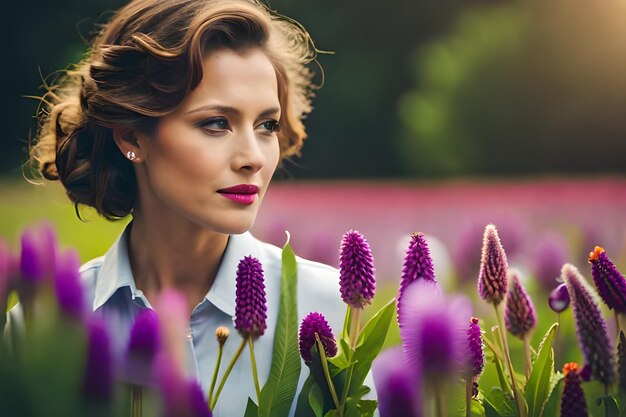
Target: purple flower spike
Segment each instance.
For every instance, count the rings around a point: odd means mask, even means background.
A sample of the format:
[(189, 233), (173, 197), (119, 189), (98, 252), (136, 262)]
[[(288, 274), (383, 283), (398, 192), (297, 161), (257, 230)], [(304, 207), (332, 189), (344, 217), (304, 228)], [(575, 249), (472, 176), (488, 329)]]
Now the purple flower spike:
[(340, 290), (343, 301), (354, 308), (362, 308), (366, 305), (371, 303), (375, 293), (374, 263), (371, 251), (368, 243), (363, 235), (353, 229), (343, 235), (340, 252)]
[(416, 372), (421, 371), (426, 378), (454, 377), (461, 370), (466, 367), (468, 358), (467, 337), (467, 321), (471, 314), (471, 306), (468, 299), (463, 296), (458, 296), (449, 298), (445, 297), (437, 285), (431, 281), (418, 280), (407, 287), (404, 296), (403, 308), (400, 313), (399, 321), (402, 343), (407, 362)]
[(77, 319), (81, 319), (83, 315), (85, 305), (82, 285), (79, 272), (80, 262), (78, 254), (75, 250), (68, 250), (68, 251), (58, 254), (56, 262), (55, 281), (55, 292), (60, 307), (63, 312), (70, 317)]
[(610, 309), (614, 309), (618, 313), (626, 313), (626, 281), (621, 273), (617, 269), (613, 263), (608, 257), (604, 249), (598, 246), (596, 246), (589, 256), (589, 260), (591, 267), (593, 279), (600, 295), (603, 300)]
[(266, 297), (264, 279), (264, 274), (261, 263), (255, 258), (247, 256), (240, 261), (238, 266), (236, 280), (236, 297), (235, 320), (235, 327), (243, 338), (251, 337), (254, 340), (263, 335), (267, 326), (266, 322), (267, 316)]
[(609, 384), (614, 380), (615, 374), (613, 355), (613, 346), (607, 332), (607, 328), (596, 301), (588, 285), (577, 269), (572, 264), (564, 264), (562, 271), (562, 277), (566, 285), (570, 296), (576, 327), (577, 338), (586, 364), (590, 365), (592, 377), (605, 384)]
[(511, 284), (508, 291), (505, 310), (505, 326), (508, 331), (515, 336), (522, 339), (530, 332), (534, 329), (537, 321), (535, 308), (531, 299), (519, 280), (519, 272), (511, 269), (508, 273), (508, 280)]
[(189, 398), (190, 414), (185, 414), (185, 416), (196, 417), (212, 417), (212, 413), (208, 406), (207, 402), (205, 398), (202, 390), (198, 383), (194, 380), (187, 381), (187, 391)]
[(22, 233), (21, 240), (21, 251), (20, 266), (22, 277), (28, 282), (37, 283), (48, 277), (52, 277), (55, 270), (55, 261), (57, 248), (56, 239), (56, 233), (51, 225), (46, 223), (39, 229), (27, 229)]
[[(7, 298), (10, 290), (11, 284), (10, 280), (11, 278), (11, 254), (5, 242), (0, 239), (0, 313), (5, 313), (7, 305)], [(1, 327), (0, 331), (2, 331)]]
[(103, 322), (93, 318), (87, 322), (87, 355), (83, 388), (83, 394), (87, 399), (92, 400), (106, 402), (111, 398), (113, 390), (112, 356), (109, 337), (107, 329)]
[(585, 399), (583, 390), (581, 384), (581, 379), (578, 372), (578, 364), (571, 362), (573, 363), (566, 363), (563, 368), (564, 378), (564, 387), (561, 399), (560, 416), (563, 417), (588, 417), (588, 412), (587, 405)]
[(131, 330), (127, 351), (129, 355), (136, 355), (148, 358), (152, 360), (160, 348), (160, 341), (159, 320), (157, 315), (152, 309), (144, 308), (137, 315)]
[(433, 264), (428, 245), (422, 233), (412, 234), (410, 243), (405, 256), (398, 295), (397, 307), (398, 315), (401, 307), (401, 301), (404, 290), (409, 284), (419, 279), (436, 282), (435, 274)]
[(299, 346), (300, 354), (306, 364), (311, 363), (313, 359), (311, 353), (312, 349), (316, 346), (316, 339), (315, 334), (317, 333), (324, 348), (325, 354), (327, 358), (331, 358), (335, 356), (337, 352), (337, 345), (331, 328), (323, 315), (316, 312), (310, 312), (301, 323), (299, 334)]
[(377, 394), (380, 417), (395, 417), (399, 416), (418, 417), (422, 416), (420, 408), (420, 389), (410, 369), (406, 364), (401, 346), (396, 346), (381, 353), (374, 361), (372, 368)]
[(550, 308), (557, 313), (561, 313), (568, 307), (570, 303), (570, 299), (566, 284), (562, 283), (557, 287), (550, 293), (548, 301)]
[(506, 293), (507, 289), (507, 272), (508, 266), (506, 254), (501, 244), (496, 227), (492, 223), (486, 226), (483, 238), (482, 256), (478, 281), (478, 293), (486, 301), (499, 305)]
[(482, 333), (478, 318), (472, 317), (470, 320), (470, 325), (467, 334), (467, 339), (469, 348), (470, 370), (471, 377), (477, 377), (481, 374), (484, 367), (484, 357)]

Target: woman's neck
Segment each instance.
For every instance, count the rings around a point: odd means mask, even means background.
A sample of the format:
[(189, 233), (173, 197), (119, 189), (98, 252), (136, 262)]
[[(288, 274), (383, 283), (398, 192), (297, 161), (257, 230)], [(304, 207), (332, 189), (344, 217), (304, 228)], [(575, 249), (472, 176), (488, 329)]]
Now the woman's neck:
[(213, 284), (228, 241), (228, 235), (218, 233), (204, 229), (194, 223), (180, 219), (164, 219), (144, 213), (135, 213), (129, 240), (129, 257), (137, 288), (142, 290), (149, 301), (155, 299), (163, 289), (169, 288), (177, 290), (186, 297), (189, 313), (201, 301)]

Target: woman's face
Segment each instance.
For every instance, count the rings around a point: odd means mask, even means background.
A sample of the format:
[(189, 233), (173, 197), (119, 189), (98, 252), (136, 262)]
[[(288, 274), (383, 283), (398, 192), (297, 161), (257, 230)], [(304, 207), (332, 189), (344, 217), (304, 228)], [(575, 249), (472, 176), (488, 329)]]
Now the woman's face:
[(165, 211), (217, 232), (231, 234), (243, 233), (252, 227), (265, 192), (279, 161), (279, 144), (276, 132), (281, 113), (276, 73), (268, 57), (259, 49), (240, 51), (225, 49), (210, 53), (203, 62), (203, 80), (184, 100), (175, 111), (160, 120), (154, 137), (139, 139), (143, 164), (139, 164), (138, 176), (141, 210)]

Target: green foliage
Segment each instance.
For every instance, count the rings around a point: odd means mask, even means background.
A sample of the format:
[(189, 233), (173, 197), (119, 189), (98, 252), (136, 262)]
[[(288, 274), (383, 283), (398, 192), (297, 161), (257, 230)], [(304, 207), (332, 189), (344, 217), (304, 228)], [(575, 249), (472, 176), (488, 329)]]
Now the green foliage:
[(528, 405), (528, 417), (541, 417), (545, 403), (550, 395), (550, 388), (554, 386), (551, 384), (554, 371), (554, 356), (552, 346), (555, 334), (558, 328), (558, 324), (554, 323), (546, 334), (540, 344), (537, 357), (533, 363), (531, 373), (525, 389), (525, 398)]
[(283, 247), (282, 256), (281, 290), (279, 311), (274, 339), (274, 347), (269, 379), (262, 389), (259, 407), (259, 416), (279, 416), (287, 416), (294, 398), (301, 369), (301, 361), (298, 349), (297, 289), (297, 269), (295, 255), (288, 241)]

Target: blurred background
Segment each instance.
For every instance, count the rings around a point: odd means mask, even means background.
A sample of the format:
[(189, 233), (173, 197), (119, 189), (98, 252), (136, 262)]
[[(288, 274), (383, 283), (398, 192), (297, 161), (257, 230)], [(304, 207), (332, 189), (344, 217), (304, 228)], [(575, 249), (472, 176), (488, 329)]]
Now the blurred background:
[[(434, 254), (438, 277), (448, 288), (474, 293), (484, 224), (495, 222), (512, 263), (521, 269), (544, 314), (546, 292), (555, 286), (562, 263), (572, 261), (589, 277), (586, 257), (594, 245), (602, 245), (623, 272), (626, 263), (626, 4), (616, 0), (583, 4), (564, 0), (538, 1), (380, 0), (272, 0), (271, 7), (300, 21), (310, 32), (319, 49), (334, 52), (318, 56), (324, 71), (324, 85), (314, 101), (315, 111), (306, 119), (309, 135), (301, 158), (288, 161), (276, 178), (254, 230), (263, 239), (282, 245), (285, 229), (290, 230), (297, 254), (336, 265), (341, 234), (352, 227), (365, 233), (373, 247), (383, 301), (395, 291), (410, 232), (425, 231)], [(78, 247), (84, 260), (101, 255), (127, 222), (107, 223), (87, 209), (80, 209), (87, 221), (79, 221), (58, 184), (31, 185), (21, 175), (29, 139), (34, 134), (36, 101), (25, 96), (42, 94), (42, 80), (84, 56), (87, 38), (95, 23), (103, 23), (125, 0), (59, 1), (4, 0), (1, 30), (6, 43), (0, 95), (2, 122), (0, 233), (13, 246), (22, 227), (44, 218), (56, 223), (62, 243)], [(556, 315), (545, 318), (546, 327)]]

